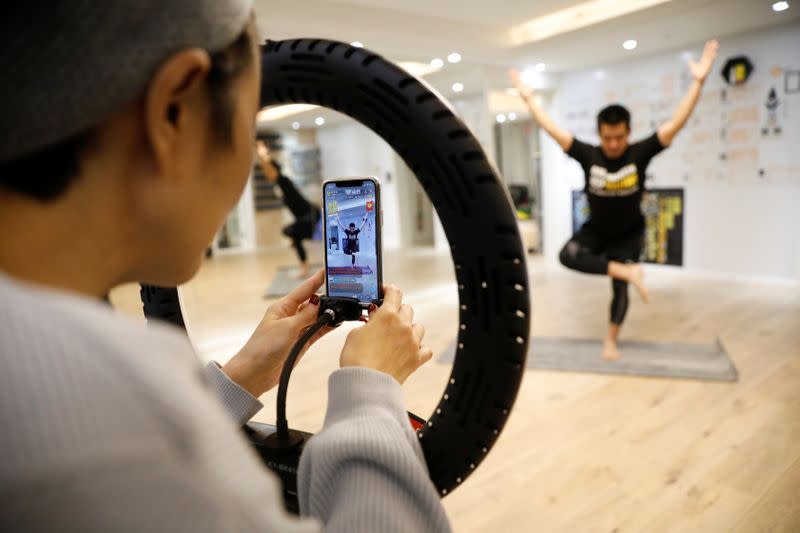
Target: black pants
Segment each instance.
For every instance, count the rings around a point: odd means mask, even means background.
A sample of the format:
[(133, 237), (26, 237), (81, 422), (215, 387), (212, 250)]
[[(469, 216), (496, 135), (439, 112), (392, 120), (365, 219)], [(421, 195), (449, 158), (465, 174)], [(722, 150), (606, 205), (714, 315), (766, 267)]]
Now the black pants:
[(344, 241), (344, 254), (351, 256), (351, 263), (354, 267), (356, 260), (356, 255), (359, 251), (359, 242), (357, 238), (352, 240), (346, 237)]
[[(560, 262), (568, 268), (590, 274), (608, 275), (608, 261), (627, 263), (639, 262), (643, 244), (643, 230), (636, 230), (617, 237), (605, 237), (600, 235), (589, 226), (585, 224), (564, 246), (559, 255)], [(629, 306), (628, 291), (628, 283), (623, 281), (612, 278), (612, 289), (613, 295), (610, 308), (610, 322), (619, 325), (623, 322)]]
[(321, 216), (319, 211), (315, 209), (306, 215), (297, 219), (295, 222), (283, 228), (282, 232), (284, 236), (290, 238), (300, 261), (305, 264), (307, 258), (307, 254), (302, 242), (303, 240), (312, 238), (314, 230)]

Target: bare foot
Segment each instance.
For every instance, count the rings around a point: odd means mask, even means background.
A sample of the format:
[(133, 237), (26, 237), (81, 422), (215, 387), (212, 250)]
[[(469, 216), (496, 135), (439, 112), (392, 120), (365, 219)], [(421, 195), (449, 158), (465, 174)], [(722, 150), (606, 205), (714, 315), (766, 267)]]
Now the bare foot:
[(603, 358), (609, 361), (618, 360), (621, 356), (621, 355), (617, 347), (616, 341), (609, 339), (604, 340), (603, 353)]
[(649, 296), (648, 291), (644, 284), (644, 273), (640, 264), (636, 263), (624, 263), (611, 260), (608, 264), (608, 274), (615, 279), (621, 280), (633, 285), (640, 296), (646, 304), (649, 300)]
[(642, 299), (645, 303), (649, 303), (649, 294), (647, 288), (645, 287), (643, 278), (644, 276), (643, 270), (640, 264), (628, 264), (629, 276), (627, 280), (637, 291)]

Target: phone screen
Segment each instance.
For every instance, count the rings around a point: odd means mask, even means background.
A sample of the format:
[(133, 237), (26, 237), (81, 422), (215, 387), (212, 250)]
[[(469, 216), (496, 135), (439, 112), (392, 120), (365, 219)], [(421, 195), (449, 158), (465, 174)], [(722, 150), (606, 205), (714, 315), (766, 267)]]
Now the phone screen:
[(324, 197), (327, 289), (329, 297), (353, 297), (366, 304), (378, 300), (382, 297), (380, 289), (381, 284), (379, 206), (379, 190), (374, 180), (347, 180), (326, 182), (323, 193)]

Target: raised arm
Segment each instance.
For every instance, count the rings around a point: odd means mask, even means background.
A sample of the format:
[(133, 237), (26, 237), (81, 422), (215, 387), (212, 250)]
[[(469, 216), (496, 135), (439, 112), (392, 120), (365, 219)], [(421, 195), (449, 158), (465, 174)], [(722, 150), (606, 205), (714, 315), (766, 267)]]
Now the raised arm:
[(275, 183), (279, 177), (279, 173), (275, 165), (273, 165), (268, 149), (263, 141), (257, 141), (256, 150), (260, 166), (264, 175), (270, 183)]
[(683, 128), (695, 107), (707, 77), (713, 64), (719, 46), (717, 40), (709, 40), (705, 45), (701, 60), (696, 63), (690, 58), (688, 62), (693, 79), (692, 84), (674, 112), (672, 117), (658, 128), (657, 134), (662, 146), (670, 145), (676, 134)]
[(347, 230), (348, 228), (341, 223), (338, 212), (336, 216), (337, 222), (337, 223), (343, 230)]
[(365, 214), (364, 218), (361, 224), (358, 229), (360, 230), (358, 231), (362, 230), (367, 221), (369, 215)]
[(569, 150), (573, 141), (573, 135), (567, 131), (558, 126), (536, 101), (532, 90), (523, 83), (517, 70), (511, 69), (509, 73), (512, 83), (527, 106), (533, 118), (561, 147), (565, 151)]

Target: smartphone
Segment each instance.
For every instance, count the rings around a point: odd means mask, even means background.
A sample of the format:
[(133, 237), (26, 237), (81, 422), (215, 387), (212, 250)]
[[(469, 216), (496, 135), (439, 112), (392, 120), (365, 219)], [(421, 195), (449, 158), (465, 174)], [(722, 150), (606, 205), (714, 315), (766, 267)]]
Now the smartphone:
[(323, 185), (326, 291), (328, 297), (343, 297), (356, 298), (366, 309), (371, 304), (381, 305), (383, 297), (381, 230), (382, 224), (382, 214), (380, 196), (380, 184), (377, 178), (370, 177), (328, 179)]

